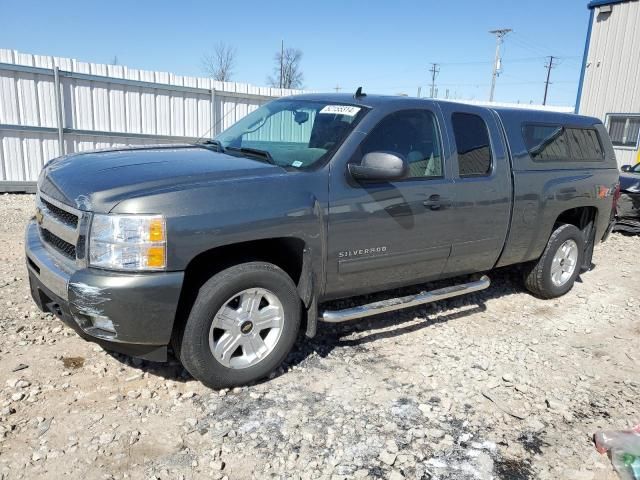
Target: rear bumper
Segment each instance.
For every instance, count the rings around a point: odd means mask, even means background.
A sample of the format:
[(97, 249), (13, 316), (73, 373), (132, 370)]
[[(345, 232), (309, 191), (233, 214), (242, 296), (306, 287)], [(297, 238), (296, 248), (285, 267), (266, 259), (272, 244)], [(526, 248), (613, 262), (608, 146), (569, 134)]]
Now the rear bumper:
[(75, 268), (74, 262), (66, 262), (43, 244), (36, 223), (32, 220), (27, 227), (25, 242), (28, 271), (32, 297), (41, 310), (52, 313), (74, 329), (84, 338), (99, 343), (108, 349), (152, 360), (166, 360), (166, 347), (170, 341), (184, 276), (183, 272), (174, 272), (142, 274), (125, 274), (90, 268)]

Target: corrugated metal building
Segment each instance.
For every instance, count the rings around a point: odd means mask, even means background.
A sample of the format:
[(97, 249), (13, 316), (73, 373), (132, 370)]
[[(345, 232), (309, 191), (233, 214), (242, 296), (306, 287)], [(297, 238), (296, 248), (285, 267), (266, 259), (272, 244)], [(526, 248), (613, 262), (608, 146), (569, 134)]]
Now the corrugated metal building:
[(640, 161), (640, 0), (593, 0), (587, 5), (591, 12), (576, 106), (576, 112), (597, 117), (606, 124), (614, 145), (619, 165), (632, 164)]

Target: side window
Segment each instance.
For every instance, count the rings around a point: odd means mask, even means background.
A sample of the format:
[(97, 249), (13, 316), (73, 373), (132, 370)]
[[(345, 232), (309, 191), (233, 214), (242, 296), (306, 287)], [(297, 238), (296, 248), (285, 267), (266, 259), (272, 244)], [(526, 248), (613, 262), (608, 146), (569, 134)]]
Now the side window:
[(600, 161), (604, 159), (604, 155), (597, 131), (595, 129), (579, 128), (566, 128), (567, 136), (569, 140), (569, 145), (572, 155), (574, 161)]
[(442, 177), (442, 151), (435, 116), (428, 110), (407, 110), (393, 113), (384, 118), (369, 134), (360, 147), (362, 155), (378, 151), (386, 151), (399, 154), (408, 160), (410, 168), (409, 178)]
[(564, 129), (561, 125), (548, 125), (526, 124), (522, 128), (525, 145), (531, 157), (535, 161), (570, 161), (570, 156)]
[(490, 174), (492, 165), (492, 157), (491, 148), (488, 130), (485, 121), (479, 116), (474, 114), (462, 113), (453, 113), (452, 118), (453, 129), (456, 143), (458, 158), (459, 174), (461, 177), (480, 176), (485, 176)]

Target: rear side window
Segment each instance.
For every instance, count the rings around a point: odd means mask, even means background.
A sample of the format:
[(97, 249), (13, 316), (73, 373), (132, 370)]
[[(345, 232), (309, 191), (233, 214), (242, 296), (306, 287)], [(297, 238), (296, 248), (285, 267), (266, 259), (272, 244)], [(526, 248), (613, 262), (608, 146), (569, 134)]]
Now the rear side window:
[(567, 141), (563, 127), (559, 125), (525, 125), (523, 128), (523, 135), (526, 147), (531, 157), (535, 161), (570, 161), (570, 156)]
[(562, 161), (566, 162), (599, 161), (604, 160), (604, 154), (598, 133), (594, 128), (566, 128), (561, 125), (548, 125), (526, 124), (522, 129), (524, 141), (531, 158), (535, 161)]
[(589, 129), (567, 128), (566, 133), (569, 140), (569, 146), (573, 157), (576, 161), (585, 160), (598, 161), (604, 159), (604, 155), (597, 131), (594, 129)]
[(485, 122), (480, 116), (466, 113), (453, 113), (452, 118), (452, 123), (457, 149), (459, 173), (460, 177), (481, 176), (485, 176), (490, 174), (492, 165), (492, 157), (491, 148), (488, 130)]

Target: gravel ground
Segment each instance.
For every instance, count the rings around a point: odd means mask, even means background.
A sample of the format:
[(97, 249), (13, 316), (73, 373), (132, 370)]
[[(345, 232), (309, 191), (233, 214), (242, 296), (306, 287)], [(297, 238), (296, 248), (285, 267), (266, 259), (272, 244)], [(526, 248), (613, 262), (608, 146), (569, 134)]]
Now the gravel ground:
[(195, 381), (176, 363), (156, 364), (109, 353), (81, 339), (54, 317), (40, 313), (30, 299), (23, 257), (23, 227), (33, 208), (33, 196), (4, 195), (0, 197), (0, 450), (0, 480), (17, 478), (150, 479), (197, 478), (359, 479), (616, 479), (607, 458), (597, 454), (589, 438), (598, 429), (621, 429), (640, 422), (640, 330), (637, 289), (640, 282), (637, 255), (640, 239), (616, 234), (595, 252), (596, 267), (563, 299), (540, 301), (525, 292), (515, 268), (492, 273), (493, 287), (477, 294), (343, 326), (322, 325), (316, 339), (300, 343), (274, 378), (254, 386), (212, 392)]

